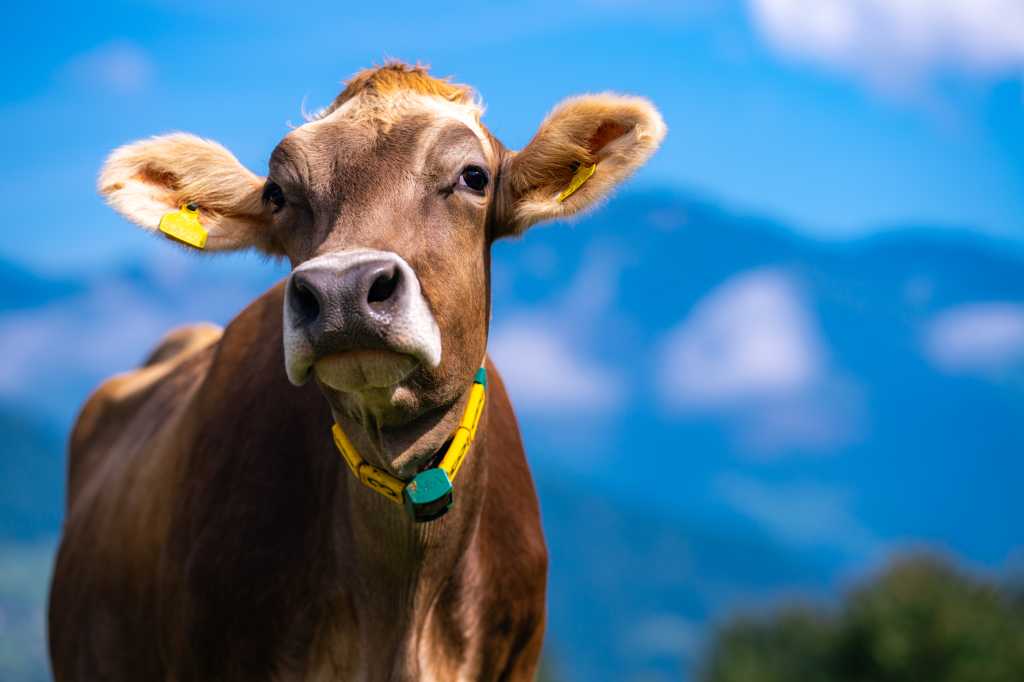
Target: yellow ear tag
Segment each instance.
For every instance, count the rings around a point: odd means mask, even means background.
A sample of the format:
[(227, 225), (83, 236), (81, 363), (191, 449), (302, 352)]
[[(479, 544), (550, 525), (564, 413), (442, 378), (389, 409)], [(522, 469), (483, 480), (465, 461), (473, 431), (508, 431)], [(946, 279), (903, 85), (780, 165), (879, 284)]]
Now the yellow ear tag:
[(562, 202), (578, 190), (594, 173), (596, 169), (596, 164), (590, 165), (580, 165), (570, 182), (567, 188), (560, 193), (557, 201)]
[(182, 205), (177, 212), (168, 213), (163, 216), (159, 224), (159, 230), (169, 237), (198, 249), (205, 249), (208, 233), (199, 220), (198, 207), (193, 203)]

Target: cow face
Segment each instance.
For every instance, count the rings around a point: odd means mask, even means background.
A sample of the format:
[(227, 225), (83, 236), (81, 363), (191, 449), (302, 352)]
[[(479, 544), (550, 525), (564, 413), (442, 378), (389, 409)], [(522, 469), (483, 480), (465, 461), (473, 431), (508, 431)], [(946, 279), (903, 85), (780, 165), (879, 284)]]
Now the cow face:
[(539, 221), (572, 215), (596, 202), (651, 155), (665, 133), (658, 112), (645, 100), (608, 94), (569, 99), (552, 112), (528, 146), (519, 153), (507, 150), (480, 124), (481, 111), (468, 88), (429, 77), (422, 68), (392, 64), (358, 74), (325, 112), (286, 135), (271, 154), (267, 178), (254, 175), (218, 144), (182, 133), (154, 138), (116, 149), (100, 176), (99, 188), (114, 208), (146, 229), (156, 230), (163, 216), (190, 202), (198, 207), (199, 219), (207, 233), (206, 250), (254, 249), (290, 260), (292, 271), (285, 286), (283, 320), (285, 369), (294, 385), (315, 378), (338, 419), (356, 421), (374, 431), (384, 445), (379, 462), (401, 473), (433, 446), (402, 433), (427, 415), (444, 412), (462, 396), (486, 351), (489, 311), (489, 247), (496, 238), (517, 234)]

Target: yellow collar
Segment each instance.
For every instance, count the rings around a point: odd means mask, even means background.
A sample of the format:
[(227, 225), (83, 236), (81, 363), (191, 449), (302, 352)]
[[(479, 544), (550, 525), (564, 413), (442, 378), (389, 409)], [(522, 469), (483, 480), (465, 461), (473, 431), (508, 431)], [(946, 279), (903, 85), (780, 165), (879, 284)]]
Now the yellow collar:
[(476, 373), (467, 404), (459, 425), (447, 443), (447, 447), (439, 465), (422, 471), (410, 481), (406, 482), (381, 469), (366, 462), (358, 453), (342, 429), (335, 423), (332, 428), (334, 442), (341, 455), (358, 479), (366, 486), (398, 504), (404, 505), (415, 522), (425, 522), (440, 518), (450, 509), (454, 501), (452, 484), (475, 437), (486, 399), (487, 376), (485, 367), (481, 367)]

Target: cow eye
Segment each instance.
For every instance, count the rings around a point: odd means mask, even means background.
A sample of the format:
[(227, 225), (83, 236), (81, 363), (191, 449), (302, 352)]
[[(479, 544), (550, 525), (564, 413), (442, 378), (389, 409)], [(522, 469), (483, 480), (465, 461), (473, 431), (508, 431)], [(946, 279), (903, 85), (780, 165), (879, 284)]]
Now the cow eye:
[(474, 165), (467, 167), (463, 170), (459, 180), (459, 185), (467, 187), (476, 192), (483, 192), (488, 183), (488, 176), (486, 170)]
[(283, 192), (280, 186), (272, 180), (268, 180), (266, 183), (262, 193), (262, 200), (265, 205), (269, 204), (273, 206), (273, 212), (275, 213), (282, 209), (286, 202)]

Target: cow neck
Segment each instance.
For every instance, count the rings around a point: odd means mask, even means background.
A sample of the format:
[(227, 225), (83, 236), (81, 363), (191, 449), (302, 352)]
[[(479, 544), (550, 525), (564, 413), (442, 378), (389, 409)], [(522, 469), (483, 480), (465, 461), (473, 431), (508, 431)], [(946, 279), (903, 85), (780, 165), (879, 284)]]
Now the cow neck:
[[(347, 557), (339, 559), (352, 568), (348, 574), (354, 582), (351, 605), (358, 627), (361, 650), (379, 652), (367, 666), (367, 680), (380, 673), (380, 679), (419, 679), (419, 655), (434, 607), (454, 578), (477, 561), (471, 540), (476, 530), (482, 501), (482, 481), (477, 477), (466, 479), (460, 489), (461, 503), (442, 519), (431, 523), (413, 523), (403, 514), (395, 513), (395, 505), (382, 496), (371, 491), (348, 475), (350, 532), (353, 542), (346, 551)], [(485, 474), (476, 460), (467, 466), (467, 472)], [(478, 450), (484, 443), (477, 441)]]
[[(472, 441), (472, 451), (466, 458), (459, 481), (458, 501), (445, 516), (429, 523), (417, 523), (389, 497), (366, 485), (350, 472), (343, 472), (348, 494), (337, 498), (346, 507), (343, 513), (349, 520), (342, 533), (351, 533), (351, 541), (337, 557), (356, 584), (351, 605), (358, 624), (362, 650), (379, 652), (366, 673), (383, 664), (378, 674), (391, 668), (391, 677), (386, 673), (379, 679), (416, 679), (419, 675), (419, 653), (433, 607), (461, 565), (472, 566), (477, 560), (470, 541), (476, 530), (487, 481), (486, 455), (487, 434), (484, 428)], [(454, 435), (461, 429), (472, 401), (468, 400)], [(477, 428), (482, 417), (477, 413), (475, 419)], [(447, 443), (439, 450), (446, 451)]]
[(410, 519), (420, 524), (433, 521), (445, 515), (453, 506), (455, 499), (453, 484), (462, 466), (475, 438), (486, 399), (487, 377), (486, 367), (482, 366), (476, 372), (462, 416), (456, 428), (429, 461), (438, 463), (418, 473), (408, 482), (366, 461), (360, 454), (337, 422), (332, 425), (332, 435), (335, 446), (352, 473), (361, 484), (393, 503), (403, 506)]

